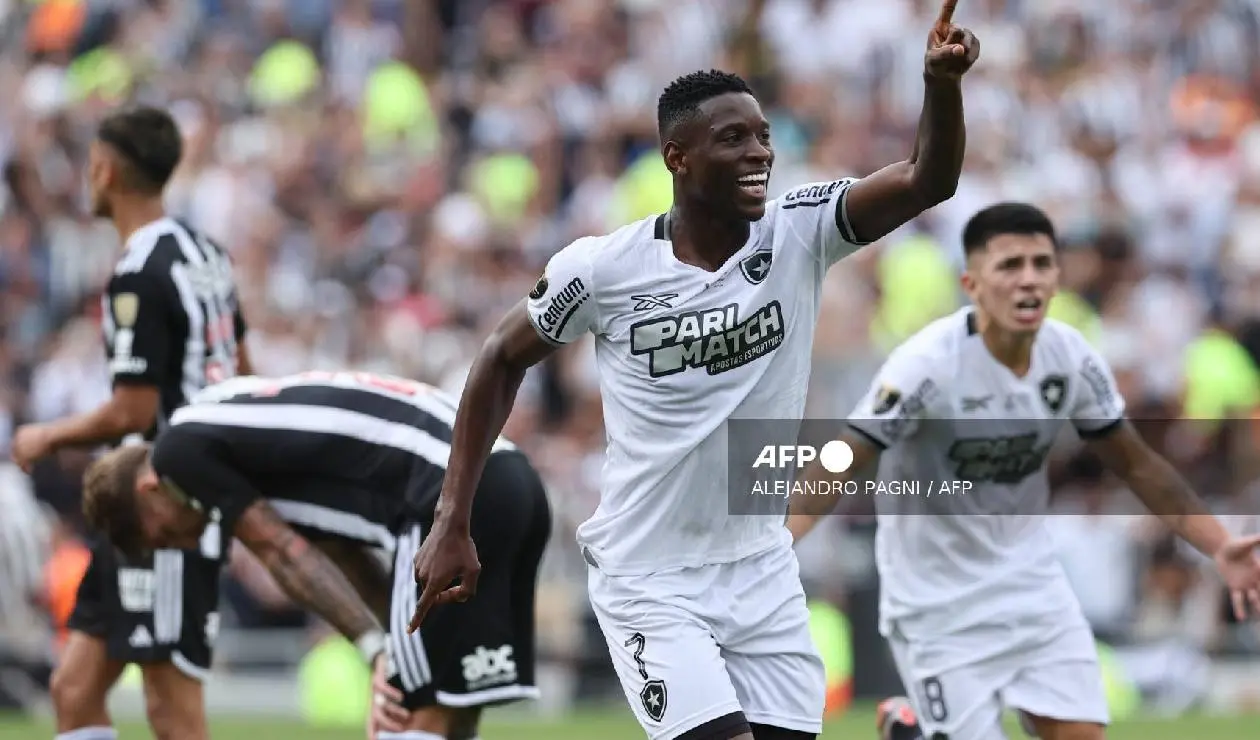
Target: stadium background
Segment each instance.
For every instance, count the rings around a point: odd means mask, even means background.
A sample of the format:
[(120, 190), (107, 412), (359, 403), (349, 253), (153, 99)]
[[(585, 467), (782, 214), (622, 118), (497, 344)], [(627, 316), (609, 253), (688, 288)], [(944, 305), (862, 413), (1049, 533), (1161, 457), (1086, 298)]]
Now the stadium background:
[[(938, 3), (920, 0), (0, 0), (0, 158), (0, 455), (17, 424), (88, 410), (109, 393), (96, 315), (99, 293), (119, 248), (110, 225), (84, 218), (83, 162), (95, 119), (121, 102), (169, 105), (187, 138), (187, 155), (169, 191), (169, 209), (224, 243), (236, 260), (256, 367), (261, 374), (348, 367), (389, 371), (458, 390), (470, 359), (491, 325), (529, 289), (550, 254), (577, 236), (600, 232), (669, 207), (669, 181), (656, 152), (654, 105), (660, 88), (679, 73), (718, 65), (751, 79), (773, 122), (777, 155), (771, 194), (803, 182), (867, 173), (908, 153), (920, 107), (922, 43)], [(955, 307), (960, 226), (975, 209), (998, 199), (1027, 199), (1047, 208), (1064, 230), (1064, 292), (1052, 311), (1085, 331), (1113, 365), (1135, 415), (1241, 532), (1255, 529), (1258, 448), (1251, 419), (1260, 408), (1260, 157), (1260, 3), (1254, 0), (965, 0), (956, 16), (983, 40), (982, 59), (965, 81), (969, 140), (964, 176), (955, 198), (831, 272), (818, 333), (809, 415), (843, 415), (894, 342)], [(1170, 719), (1207, 710), (1239, 714), (1260, 704), (1260, 630), (1231, 623), (1203, 561), (1174, 546), (1086, 459), (1058, 465), (1055, 526), (1068, 572), (1107, 651), (1118, 713), (1155, 717), (1118, 737), (1243, 737), (1256, 720)], [(584, 341), (532, 372), (507, 429), (545, 471), (557, 516), (540, 601), (546, 684), (538, 737), (636, 737), (588, 610), (573, 529), (594, 508), (603, 434), (591, 347)], [(357, 723), (356, 662), (292, 606), (249, 556), (237, 550), (225, 583), (219, 661), (209, 695), (217, 736), (306, 736), (302, 723)], [(87, 454), (67, 453), (39, 467), (31, 479), (6, 466), (0, 476), (0, 698), (39, 715), (41, 666), (54, 654), (84, 555), (76, 541), (78, 480)], [(836, 728), (868, 733), (869, 699), (897, 688), (874, 628), (876, 582), (870, 554), (872, 523), (861, 516), (830, 522), (800, 549), (821, 640), (835, 671)], [(139, 696), (131, 683), (114, 696), (122, 715), (140, 716)], [(484, 736), (533, 738), (510, 714)], [(18, 717), (0, 725), (0, 737), (28, 737), (35, 726)], [(250, 724), (262, 714), (288, 724)]]

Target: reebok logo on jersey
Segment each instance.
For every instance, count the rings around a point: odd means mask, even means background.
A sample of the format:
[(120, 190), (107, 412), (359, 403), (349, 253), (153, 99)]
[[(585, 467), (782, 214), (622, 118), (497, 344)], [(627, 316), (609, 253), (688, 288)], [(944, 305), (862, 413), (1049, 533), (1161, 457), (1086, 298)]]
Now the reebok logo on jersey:
[(486, 687), (516, 682), (517, 678), (517, 668), (513, 658), (514, 649), (512, 645), (503, 645), (497, 648), (488, 649), (479, 645), (474, 652), (461, 659), (464, 680), (469, 691), (476, 691)]
[(552, 339), (558, 341), (563, 332), (565, 325), (577, 310), (590, 298), (590, 294), (582, 280), (578, 278), (574, 278), (560, 289), (551, 299), (537, 319), (538, 326), (544, 333)]
[(983, 396), (971, 397), (963, 397), (961, 401), (962, 412), (972, 412), (980, 410), (987, 410), (989, 402), (993, 397), (992, 393)]
[(632, 309), (635, 311), (646, 311), (658, 308), (667, 309), (672, 308), (672, 300), (677, 298), (679, 294), (675, 293), (666, 293), (654, 295), (647, 294), (631, 296), (631, 300), (637, 301)]
[(631, 354), (648, 356), (650, 377), (656, 378), (671, 375), (690, 368), (704, 367), (709, 375), (716, 375), (745, 365), (771, 352), (781, 344), (785, 335), (785, 326), (781, 304), (773, 300), (742, 321), (738, 317), (738, 304), (732, 304), (719, 308), (653, 319), (635, 324), (631, 327)]

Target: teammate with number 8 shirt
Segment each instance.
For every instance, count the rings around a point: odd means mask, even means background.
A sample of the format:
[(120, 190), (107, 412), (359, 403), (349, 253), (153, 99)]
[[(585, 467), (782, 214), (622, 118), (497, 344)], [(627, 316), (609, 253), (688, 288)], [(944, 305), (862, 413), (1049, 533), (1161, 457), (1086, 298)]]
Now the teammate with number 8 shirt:
[[(538, 569), (551, 527), (550, 509), (540, 479), (525, 456), (505, 438), (495, 442), (472, 525), (486, 552), (485, 591), (474, 603), (450, 605), (417, 635), (405, 629), (417, 599), (410, 561), (431, 523), (449, 452), (455, 403), (435, 388), (405, 379), (355, 372), (315, 372), (280, 378), (241, 377), (208, 388), (173, 416), (171, 425), (152, 446), (122, 449), (100, 459), (86, 476), (85, 514), (123, 552), (194, 543), (212, 526), (220, 527), (252, 551), (293, 599), (317, 613), (357, 646), (374, 669), (375, 702), (368, 736), (374, 740), (467, 740), (476, 736), (481, 707), (538, 696), (534, 681), (534, 598)], [(393, 578), (364, 553), (373, 546), (393, 555)]]
[[(910, 697), (887, 700), (880, 708), (881, 740), (955, 739), (1002, 740), (1002, 708), (1017, 709), (1025, 726), (1042, 739), (1101, 740), (1109, 717), (1094, 638), (1057, 556), (1046, 520), (1048, 506), (1047, 455), (1064, 426), (1070, 423), (1092, 451), (1174, 532), (1214, 560), (1242, 620), (1245, 600), (1260, 611), (1260, 561), (1254, 553), (1260, 536), (1233, 539), (1170, 465), (1147, 446), (1125, 416), (1125, 403), (1105, 362), (1076, 329), (1044, 316), (1058, 285), (1057, 237), (1049, 218), (1034, 205), (1002, 202), (974, 214), (961, 235), (967, 260), (962, 285), (974, 304), (932, 323), (894, 350), (851, 415), (843, 440), (854, 451), (850, 466), (838, 476), (813, 463), (804, 472), (807, 483), (836, 485), (878, 459), (880, 480), (968, 480), (974, 485), (958, 496), (877, 496), (876, 562), (881, 584), (880, 624)], [(798, 541), (836, 504), (834, 496), (793, 498), (787, 527)]]
[(824, 666), (811, 638), (805, 595), (781, 511), (732, 516), (727, 462), (729, 419), (801, 419), (823, 282), (832, 265), (951, 196), (957, 185), (965, 146), (961, 80), (980, 52), (973, 34), (952, 24), (953, 0), (947, 1), (929, 37), (925, 54), (925, 97), (918, 139), (909, 157), (863, 178), (845, 178), (802, 186), (783, 198), (767, 201), (767, 185), (774, 158), (768, 122), (750, 88), (739, 77), (719, 72), (690, 73), (669, 84), (657, 102), (663, 160), (672, 175), (674, 203), (669, 213), (640, 220), (604, 236), (579, 239), (555, 253), (530, 296), (500, 323), (473, 364), (460, 406), (451, 458), (434, 528), (416, 556), (416, 578), (424, 588), (412, 626), (423, 624), (430, 607), (468, 598), (477, 590), (481, 541), (467, 531), (484, 457), (506, 420), (525, 371), (561, 346), (593, 333), (608, 440), (599, 507), (576, 532), (588, 569), (588, 594), (628, 703), (646, 734), (656, 740), (803, 740), (821, 733), (825, 694)]

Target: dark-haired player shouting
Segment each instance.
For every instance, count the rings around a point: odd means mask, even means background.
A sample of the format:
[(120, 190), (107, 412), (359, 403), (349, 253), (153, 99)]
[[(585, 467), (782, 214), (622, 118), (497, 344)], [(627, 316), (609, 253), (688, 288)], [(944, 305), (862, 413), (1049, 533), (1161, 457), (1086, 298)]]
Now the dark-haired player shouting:
[[(92, 216), (111, 219), (125, 247), (103, 298), (103, 328), (113, 388), (112, 397), (93, 412), (49, 423), (24, 426), (14, 435), (13, 458), (24, 468), (62, 448), (113, 443), (132, 435), (151, 440), (174, 412), (205, 386), (248, 369), (243, 340), (245, 331), (228, 256), (218, 245), (164, 213), (163, 190), (182, 157), (182, 137), (170, 115), (159, 109), (139, 108), (114, 113), (102, 120), (88, 155)], [(69, 621), (70, 636), (51, 683), (59, 740), (113, 740), (117, 736), (107, 712), (106, 695), (129, 662), (141, 665), (150, 726), (159, 740), (202, 740), (207, 734), (201, 682), (211, 665), (211, 647), (216, 633), (221, 544), (209, 535), (198, 549), (160, 551), (124, 562), (107, 542), (96, 542)]]
[[(815, 462), (804, 470), (812, 485), (843, 483), (878, 458), (880, 481), (969, 482), (965, 495), (876, 495), (878, 528), (874, 554), (880, 580), (880, 625), (908, 694), (882, 702), (877, 713), (881, 740), (1008, 740), (1001, 721), (1005, 708), (1017, 712), (1030, 735), (1046, 740), (1103, 740), (1109, 717), (1095, 639), (1057, 556), (1046, 516), (1051, 494), (1046, 472), (1053, 443), (1068, 424), (1111, 471), (1175, 533), (1215, 562), (1241, 621), (1248, 605), (1260, 612), (1260, 534), (1234, 539), (1171, 465), (1147, 445), (1125, 414), (1126, 405), (1108, 365), (1076, 329), (1045, 316), (1059, 283), (1058, 237), (1047, 214), (1028, 203), (997, 203), (974, 214), (961, 233), (967, 263), (960, 282), (973, 304), (926, 326), (893, 351), (850, 416), (841, 438), (853, 452), (848, 469), (834, 475)], [(787, 527), (798, 540), (830, 512), (840, 496), (794, 496)]]
[(669, 213), (630, 224), (606, 236), (579, 239), (555, 254), (530, 296), (501, 322), (476, 358), (463, 394), (437, 519), (416, 557), (416, 578), (424, 586), (413, 629), (432, 605), (472, 596), (480, 569), (468, 524), (475, 490), (491, 443), (504, 424), (526, 369), (587, 333), (594, 333), (608, 438), (600, 507), (577, 531), (589, 569), (589, 595), (631, 708), (650, 738), (793, 740), (820, 733), (825, 689), (823, 664), (811, 640), (805, 598), (783, 516), (734, 516), (728, 510), (727, 438), (729, 418), (802, 418), (822, 282), (830, 266), (954, 194), (965, 149), (961, 78), (979, 56), (973, 34), (950, 23), (954, 2), (947, 2), (929, 36), (925, 58), (925, 98), (918, 139), (910, 156), (865, 178), (810, 184), (769, 203), (766, 189), (774, 159), (769, 122), (743, 79), (720, 72), (691, 73), (671, 83), (658, 100), (658, 123), (664, 161), (673, 177), (674, 205)]

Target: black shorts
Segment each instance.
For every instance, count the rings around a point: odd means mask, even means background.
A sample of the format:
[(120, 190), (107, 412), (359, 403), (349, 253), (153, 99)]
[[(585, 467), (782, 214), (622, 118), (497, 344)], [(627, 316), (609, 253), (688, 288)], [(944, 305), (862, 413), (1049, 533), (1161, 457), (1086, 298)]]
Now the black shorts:
[(218, 606), (221, 557), (229, 541), (217, 525), (209, 526), (200, 551), (160, 550), (138, 561), (127, 561), (102, 538), (91, 545), (91, 559), (78, 590), (75, 604), (67, 628), (105, 640), (108, 658), (130, 663), (171, 662), (186, 675), (204, 681), (212, 664), (212, 647), (218, 631)]
[(491, 454), (480, 482), (471, 517), (471, 532), (482, 568), (475, 597), (466, 602), (434, 606), (415, 635), (405, 632), (419, 597), (413, 570), (413, 557), (431, 523), (418, 521), (403, 529), (398, 538), (389, 629), (390, 683), (404, 692), (404, 704), (409, 710), (428, 706), (477, 707), (539, 697), (535, 679), (535, 594), (540, 563), (551, 532), (551, 512), (541, 479), (524, 455), (513, 450)]

